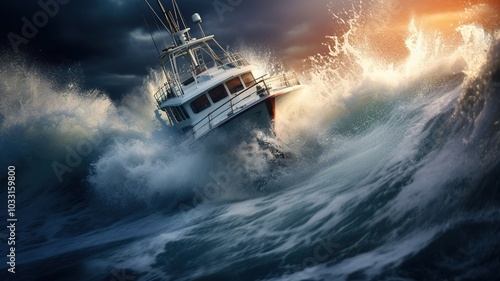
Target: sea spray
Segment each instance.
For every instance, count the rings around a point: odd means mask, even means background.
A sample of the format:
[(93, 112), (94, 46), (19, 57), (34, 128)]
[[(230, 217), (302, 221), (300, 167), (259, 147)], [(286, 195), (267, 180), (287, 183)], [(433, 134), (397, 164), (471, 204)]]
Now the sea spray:
[[(453, 44), (442, 34), (427, 30), (415, 19), (405, 19), (404, 53), (390, 62), (373, 51), (369, 41), (363, 40), (364, 12), (346, 23), (359, 25), (346, 42), (329, 38), (333, 53), (315, 57), (316, 63), (311, 70), (302, 74), (308, 89), (282, 113), (285, 134), (270, 141), (257, 135), (231, 147), (209, 144), (196, 151), (176, 144), (176, 139), (156, 119), (150, 96), (162, 82), (161, 72), (152, 71), (142, 87), (120, 102), (112, 102), (106, 96), (76, 89), (60, 91), (49, 79), (38, 74), (23, 84), (26, 69), (19, 68), (16, 75), (24, 78), (2, 80), (2, 91), (20, 99), (2, 103), (2, 144), (9, 159), (21, 159), (22, 183), (20, 213), (25, 219), (18, 232), (29, 243), (18, 252), (26, 275), (35, 274), (53, 280), (63, 276), (68, 278), (111, 279), (116, 272), (142, 280), (170, 279), (183, 280), (203, 279), (280, 280), (307, 279), (324, 280), (367, 279), (392, 280), (498, 279), (498, 187), (498, 92), (491, 80), (498, 68), (498, 39), (480, 25), (462, 25), (453, 35)], [(73, 173), (64, 173), (65, 188), (59, 184), (50, 166), (53, 160), (64, 164), (68, 146), (77, 153), (81, 139), (97, 136), (102, 129), (103, 141)], [(277, 157), (259, 143), (273, 141), (289, 150), (292, 156), (274, 166)], [(89, 191), (83, 197), (97, 200), (73, 200), (58, 193), (70, 193), (76, 189)], [(28, 117), (17, 120), (5, 114), (6, 108)], [(51, 101), (47, 104), (35, 98), (40, 93)], [(45, 150), (53, 144), (57, 157)], [(50, 181), (39, 170), (43, 163)], [(344, 50), (348, 54), (335, 56), (336, 50)], [(477, 50), (486, 50), (485, 54), (476, 54)], [(17, 92), (27, 89), (25, 96)], [(37, 138), (40, 125), (43, 133)], [(58, 270), (62, 262), (66, 269)], [(78, 111), (82, 107), (91, 111)]]

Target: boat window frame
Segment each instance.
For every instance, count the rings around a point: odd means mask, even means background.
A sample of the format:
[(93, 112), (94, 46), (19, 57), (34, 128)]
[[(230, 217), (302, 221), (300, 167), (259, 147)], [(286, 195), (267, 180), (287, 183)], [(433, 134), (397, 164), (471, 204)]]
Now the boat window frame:
[[(245, 89), (244, 83), (243, 82), (240, 76), (238, 75), (224, 82), (225, 85), (229, 93), (234, 95), (235, 94)], [(231, 88), (228, 85), (229, 82), (235, 80), (238, 79), (240, 83), (241, 89), (238, 90), (233, 92)]]
[[(223, 83), (207, 91), (208, 95), (213, 103), (217, 103), (222, 100), (228, 97), (229, 97), (229, 92), (227, 87), (225, 87), (224, 83)], [(225, 96), (221, 98), (222, 97), (218, 97), (215, 100), (211, 93), (214, 90), (218, 88), (221, 88), (223, 91), (225, 95)]]
[(191, 118), (188, 112), (184, 106), (183, 105), (179, 106), (179, 107), (184, 115), (185, 115), (186, 118), (184, 119), (186, 120)]
[(168, 107), (166, 108), (162, 108), (163, 112), (165, 112), (168, 120), (168, 124), (172, 126), (176, 124), (174, 120), (173, 118), (172, 120), (172, 116), (170, 112)]
[(177, 111), (181, 118), (180, 117), (181, 121), (180, 122), (184, 121), (190, 118), (188, 113), (186, 111), (184, 107), (182, 106), (174, 106), (176, 107), (172, 107)]
[(190, 117), (186, 110), (183, 106), (169, 106), (164, 109), (164, 110), (167, 114), (171, 123), (174, 124), (180, 123), (186, 120), (190, 119)]
[[(248, 88), (255, 86), (257, 83), (255, 78), (252, 72), (248, 72), (241, 75), (241, 80), (242, 80), (245, 87)], [(243, 77), (249, 75), (250, 75), (252, 79), (251, 83), (248, 86), (247, 83)]]
[[(189, 105), (194, 114), (198, 114), (211, 107), (212, 105), (212, 104), (207, 94), (205, 93), (203, 93), (203, 94), (190, 101)], [(209, 105), (204, 107), (202, 109), (198, 111), (198, 108), (195, 108), (193, 105), (194, 103), (203, 98), (205, 98), (208, 103), (209, 104), (205, 103), (205, 105)]]
[(177, 123), (179, 123), (183, 121), (182, 117), (177, 108), (176, 107), (172, 107), (170, 108)]

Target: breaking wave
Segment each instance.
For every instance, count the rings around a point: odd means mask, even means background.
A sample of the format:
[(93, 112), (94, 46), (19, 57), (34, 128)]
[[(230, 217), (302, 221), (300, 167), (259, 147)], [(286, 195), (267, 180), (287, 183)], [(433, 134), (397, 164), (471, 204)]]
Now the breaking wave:
[[(59, 81), (19, 61), (1, 65), (0, 102), (0, 165), (14, 165), (19, 172), (18, 211), (23, 221), (18, 233), (27, 241), (18, 256), (25, 266), (48, 280), (75, 278), (93, 280), (110, 280), (119, 268), (129, 276), (143, 280), (397, 280), (498, 279), (498, 257), (500, 116), (499, 111), (500, 33), (488, 31), (479, 24), (462, 24), (450, 35), (425, 30), (415, 18), (408, 20), (404, 44), (406, 53), (395, 59), (377, 55), (368, 39), (364, 41), (365, 11), (349, 11), (350, 19), (343, 19), (345, 34), (326, 38), (329, 53), (308, 58), (311, 68), (299, 75), (306, 87), (302, 94), (277, 113), (276, 139), (254, 131), (254, 137), (233, 145), (221, 145), (220, 141), (231, 137), (224, 134), (196, 149), (179, 145), (178, 140), (156, 114), (152, 94), (161, 82), (161, 72), (152, 70), (140, 87), (119, 101), (113, 101), (102, 91), (80, 89), (78, 79)], [(268, 67), (266, 56), (251, 56), (259, 66)], [(68, 262), (62, 272), (57, 265), (62, 259)]]

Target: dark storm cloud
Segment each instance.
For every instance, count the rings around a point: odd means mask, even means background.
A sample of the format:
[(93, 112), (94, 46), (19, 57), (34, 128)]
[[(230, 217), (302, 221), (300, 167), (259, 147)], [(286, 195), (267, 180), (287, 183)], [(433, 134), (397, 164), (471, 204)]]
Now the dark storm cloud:
[[(157, 67), (157, 54), (143, 20), (136, 1), (124, 0), (96, 0), (92, 1), (72, 0), (41, 0), (39, 1), (4, 1), (0, 4), (1, 18), (1, 44), (2, 52), (14, 53), (15, 48), (19, 49), (19, 53), (31, 60), (52, 64), (73, 66), (77, 65), (82, 68), (86, 87), (103, 89), (116, 97), (128, 92), (135, 86), (139, 85), (147, 71), (147, 67)], [(286, 60), (302, 59), (312, 54), (320, 47), (325, 35), (331, 34), (331, 16), (327, 10), (328, 0), (277, 0), (273, 1), (259, 0), (179, 0), (178, 2), (190, 25), (190, 14), (199, 12), (202, 16), (206, 33), (215, 34), (222, 45), (233, 45), (237, 42), (259, 45), (269, 46)], [(39, 26), (34, 36), (21, 43), (18, 39), (23, 37), (23, 27), (27, 21), (33, 24), (37, 21)], [(150, 15), (142, 1), (138, 1), (149, 19)], [(192, 27), (194, 36), (199, 36), (197, 27)], [(45, 19), (41, 13), (48, 14), (51, 8), (53, 13)], [(165, 7), (170, 7), (170, 1), (164, 1)], [(49, 11), (44, 10), (41, 3), (49, 7)], [(157, 1), (150, 1), (153, 5)]]

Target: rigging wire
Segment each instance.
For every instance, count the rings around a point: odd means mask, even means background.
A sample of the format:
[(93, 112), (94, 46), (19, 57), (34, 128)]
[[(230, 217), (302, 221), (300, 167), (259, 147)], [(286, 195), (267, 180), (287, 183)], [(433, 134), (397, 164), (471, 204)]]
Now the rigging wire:
[[(161, 57), (161, 53), (159, 49), (150, 27), (146, 19), (142, 9), (139, 4), (138, 0), (136, 2), (141, 12), (142, 16), (150, 34), (152, 40), (158, 53), (159, 57)], [(153, 18), (155, 22), (159, 32), (161, 35), (164, 42), (166, 46), (168, 46), (162, 32), (161, 32), (160, 28), (156, 19), (157, 18), (153, 16)], [(169, 77), (167, 71), (163, 63), (161, 61), (160, 63), (161, 67), (168, 81)], [(152, 11), (152, 15), (153, 13), (155, 11)]]
[(168, 45), (166, 41), (165, 37), (161, 31), (156, 18), (154, 16), (153, 18), (157, 27), (158, 31), (161, 35), (163, 41), (165, 45), (165, 49), (166, 47), (167, 49)]
[(178, 23), (178, 19), (180, 18), (183, 25), (184, 25), (184, 29), (188, 28), (187, 27), (186, 23), (180, 12), (180, 9), (176, 1), (174, 0), (172, 0), (172, 4), (174, 8), (175, 18)]
[(162, 24), (167, 31), (168, 31), (171, 36), (172, 34), (172, 33), (170, 29), (169, 29), (161, 19), (156, 12), (148, 1), (149, 0), (144, 0), (156, 17)]
[(167, 22), (169, 26), (170, 33), (172, 34), (178, 31), (174, 27), (172, 20), (169, 18), (167, 13), (163, 5), (160, 0), (157, 0), (157, 3), (160, 8), (161, 11)]
[(152, 33), (149, 25), (146, 19), (142, 9), (139, 4), (138, 0), (136, 0), (136, 3), (141, 13), (143, 19), (146, 25), (152, 40), (154, 44), (156, 49), (159, 56), (161, 55), (160, 51)]

